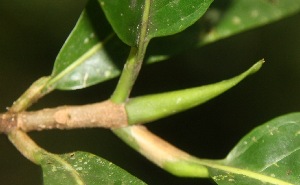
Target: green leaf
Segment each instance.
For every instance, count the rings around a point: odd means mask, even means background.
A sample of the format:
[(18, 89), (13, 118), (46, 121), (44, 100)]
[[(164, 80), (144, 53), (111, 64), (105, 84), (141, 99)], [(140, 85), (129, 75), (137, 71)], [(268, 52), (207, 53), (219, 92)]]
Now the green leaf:
[(207, 34), (203, 34), (203, 37), (200, 37), (199, 44), (202, 44), (206, 42), (211, 42), (232, 35), (236, 34), (243, 31), (248, 30), (255, 27), (264, 25), (295, 13), (300, 11), (300, 0), (233, 0), (226, 3), (222, 3), (216, 4), (216, 8), (212, 8), (210, 12), (207, 13), (206, 19), (210, 19), (211, 28)]
[(198, 87), (187, 89), (169, 92), (143, 96), (130, 99), (125, 105), (128, 115), (129, 124), (135, 124), (144, 123), (156, 120), (191, 108), (201, 104), (221, 94), (234, 86), (249, 75), (258, 71), (261, 67), (264, 61), (262, 60), (254, 65), (249, 69), (243, 73), (233, 78), (216, 83)]
[(148, 47), (149, 53), (148, 61), (153, 62), (161, 61), (180, 52), (186, 51), (188, 49), (197, 47), (226, 38), (251, 29), (268, 24), (294, 14), (300, 11), (300, 0), (228, 0), (226, 1), (214, 1), (203, 17), (193, 25), (183, 32), (166, 38), (158, 38), (153, 40)]
[(125, 185), (129, 184), (136, 185), (144, 185), (145, 183), (138, 179), (119, 167), (110, 162), (92, 154), (84, 152), (76, 152), (60, 155), (56, 155), (52, 154), (46, 155), (42, 158), (41, 164), (43, 171), (44, 185), (88, 185), (111, 184), (116, 184)]
[[(52, 78), (48, 84), (48, 88), (54, 89), (53, 88), (66, 90), (84, 88), (106, 80), (110, 79), (119, 75), (118, 62), (120, 59), (125, 58), (124, 54), (127, 50), (117, 38), (113, 36), (112, 30), (105, 18), (97, 1), (91, 0), (87, 5), (85, 10), (82, 13), (76, 25), (63, 46), (56, 59), (52, 74)], [(123, 48), (122, 51), (118, 48)]]
[(235, 184), (250, 185), (254, 184), (258, 185), (267, 184), (277, 184), (284, 185), (299, 184), (300, 180), (300, 131), (300, 113), (292, 113), (274, 119), (256, 128), (244, 137), (234, 148), (225, 159), (221, 162), (223, 166), (211, 167), (210, 172), (213, 179), (220, 185)]
[[(141, 36), (149, 39), (162, 36), (171, 35), (180, 32), (188, 27), (198, 20), (205, 12), (213, 0), (163, 0), (155, 1), (147, 0), (143, 1), (131, 0), (114, 1), (110, 0), (99, 0), (100, 3), (106, 15), (114, 30), (121, 39), (122, 41), (131, 46), (136, 46)], [(142, 34), (145, 30), (145, 35)]]
[[(90, 0), (69, 37), (66, 41), (56, 60), (52, 74), (52, 79), (48, 84), (48, 88), (53, 89), (53, 88), (65, 90), (69, 90), (83, 88), (105, 81), (118, 76), (123, 62), (126, 58), (129, 52), (129, 48), (120, 41), (113, 33), (97, 1), (98, 0)], [(173, 55), (193, 47), (198, 47), (236, 34), (278, 20), (300, 11), (300, 0), (286, 0), (282, 1), (274, 0), (233, 0), (231, 1), (215, 1), (201, 19), (183, 32), (167, 37), (153, 39), (147, 49), (147, 62), (155, 62), (164, 60)], [(256, 8), (258, 11), (258, 17), (255, 19), (248, 13)], [(240, 24), (232, 24), (235, 17), (243, 18)], [(255, 10), (252, 14), (256, 15)]]

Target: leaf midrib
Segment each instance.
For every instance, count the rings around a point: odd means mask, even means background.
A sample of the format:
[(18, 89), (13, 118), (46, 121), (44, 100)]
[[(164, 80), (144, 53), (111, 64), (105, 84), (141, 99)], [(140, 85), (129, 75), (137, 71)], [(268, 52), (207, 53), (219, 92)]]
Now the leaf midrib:
[[(94, 55), (98, 50), (102, 49), (105, 44), (114, 36), (114, 32), (106, 37), (104, 41), (100, 42), (97, 43), (83, 54), (76, 60), (70, 65), (59, 73), (51, 77), (53, 78), (47, 83), (47, 87), (45, 88), (55, 88), (55, 82), (56, 83), (61, 79), (72, 72), (72, 71), (85, 62), (86, 62), (86, 58), (87, 59)], [(54, 87), (51, 86), (53, 86), (54, 84)]]
[(267, 183), (273, 184), (276, 185), (296, 185), (273, 177), (265, 175), (255, 172), (247, 170), (229, 166), (225, 166), (217, 163), (213, 161), (206, 161), (198, 160), (198, 163), (201, 165), (209, 167), (207, 168), (212, 168), (218, 170), (220, 170), (234, 174), (241, 175)]
[(68, 163), (68, 162), (58, 155), (48, 153), (46, 158), (50, 157), (51, 158), (53, 159), (58, 163), (63, 166), (66, 171), (73, 177), (73, 179), (76, 183), (76, 185), (85, 185), (85, 183), (78, 173), (73, 167), (72, 165)]

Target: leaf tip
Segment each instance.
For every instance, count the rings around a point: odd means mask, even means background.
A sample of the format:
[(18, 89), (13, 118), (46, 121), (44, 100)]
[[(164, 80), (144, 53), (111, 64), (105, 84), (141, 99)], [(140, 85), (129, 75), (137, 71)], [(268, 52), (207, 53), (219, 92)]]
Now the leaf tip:
[(250, 68), (250, 74), (252, 74), (260, 70), (262, 66), (265, 62), (265, 61), (266, 60), (262, 59), (260, 60), (256, 63)]

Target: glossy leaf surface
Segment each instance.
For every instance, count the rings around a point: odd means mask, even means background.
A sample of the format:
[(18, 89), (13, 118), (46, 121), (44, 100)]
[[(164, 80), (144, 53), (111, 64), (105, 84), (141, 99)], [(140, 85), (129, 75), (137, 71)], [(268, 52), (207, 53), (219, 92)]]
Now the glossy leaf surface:
[(228, 0), (224, 1), (214, 1), (203, 17), (193, 25), (186, 30), (176, 35), (165, 38), (159, 38), (152, 41), (149, 46), (149, 56), (148, 60), (151, 62), (155, 62), (163, 60), (179, 52), (185, 51), (190, 48), (198, 47), (228, 37), (232, 36), (244, 31), (268, 24), (294, 14), (300, 11), (300, 0)]
[(210, 169), (212, 178), (220, 185), (225, 185), (234, 183), (243, 185), (250, 184), (262, 185), (263, 184), (277, 184), (284, 185), (299, 184), (300, 180), (299, 173), (300, 175), (300, 113), (294, 113), (286, 115), (274, 119), (256, 128), (244, 137), (233, 149), (222, 163), (223, 167), (214, 167)]
[[(55, 62), (51, 83), (48, 85), (52, 88), (68, 90), (84, 88), (118, 76), (121, 68), (129, 52), (129, 48), (119, 40), (110, 27), (105, 17), (97, 0), (90, 0), (69, 37), (66, 41)], [(153, 62), (161, 61), (173, 55), (193, 47), (197, 47), (208, 43), (217, 41), (223, 38), (228, 37), (249, 29), (269, 23), (300, 11), (300, 0), (269, 1), (267, 0), (230, 0), (226, 1), (215, 1), (203, 17), (193, 25), (181, 33), (166, 37), (153, 39), (148, 47), (146, 61)]]
[(118, 167), (110, 162), (92, 154), (84, 152), (76, 152), (60, 155), (53, 155), (46, 157), (42, 161), (43, 176), (45, 185), (97, 185), (102, 184), (139, 185), (144, 185), (145, 183), (130, 174), (124, 170)]
[(213, 0), (161, 0), (157, 1), (147, 0), (143, 1), (131, 0), (116, 1), (108, 0), (99, 0), (100, 3), (108, 19), (115, 31), (122, 41), (131, 46), (136, 46), (139, 38), (142, 37), (141, 30), (145, 29), (147, 33), (143, 35), (149, 39), (157, 37), (175, 34), (185, 29), (195, 22), (204, 14)]
[[(120, 74), (117, 66), (117, 62), (122, 54), (126, 49), (119, 52), (115, 52), (117, 50), (122, 46), (121, 42), (115, 37), (108, 23), (107, 23), (99, 5), (96, 1), (90, 1), (86, 8), (82, 13), (76, 25), (63, 46), (56, 59), (52, 75), (52, 79), (48, 85), (58, 89), (77, 89), (86, 87), (112, 78)], [(114, 54), (110, 52), (115, 49)]]
[(295, 13), (300, 11), (300, 0), (232, 0), (225, 2), (216, 2), (216, 6), (211, 8), (211, 9), (206, 15), (204, 22), (205, 22), (211, 26), (209, 30), (205, 35), (205, 33), (200, 37), (199, 44), (202, 44), (206, 42), (210, 42), (239, 33), (240, 32), (259, 26), (264, 25)]

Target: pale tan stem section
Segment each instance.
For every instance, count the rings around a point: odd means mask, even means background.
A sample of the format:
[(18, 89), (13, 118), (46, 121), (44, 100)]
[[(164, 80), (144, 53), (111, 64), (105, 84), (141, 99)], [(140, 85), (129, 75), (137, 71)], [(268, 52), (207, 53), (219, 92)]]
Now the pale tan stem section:
[(146, 128), (146, 127), (138, 125), (140, 126), (132, 126), (130, 127), (131, 131), (131, 135), (135, 140), (137, 143), (139, 147), (139, 152), (147, 158), (152, 161), (156, 164), (161, 167), (168, 161), (170, 162), (174, 161), (183, 160), (187, 160), (191, 158), (191, 156), (187, 153), (179, 149), (162, 139), (157, 136), (151, 132)]
[(23, 112), (11, 114), (9, 113), (0, 115), (0, 128), (2, 132), (8, 132), (13, 129), (17, 128), (26, 132), (36, 130), (59, 129), (91, 128), (99, 127), (108, 128), (118, 128), (123, 127), (128, 125), (127, 116), (125, 108), (123, 104), (116, 104), (110, 101), (106, 101), (98, 103), (93, 104), (78, 106), (64, 106), (55, 108), (47, 109), (31, 112)]
[(20, 130), (16, 129), (14, 130), (12, 130), (8, 135), (9, 140), (13, 143), (13, 144), (25, 157), (31, 161), (36, 164), (38, 164), (40, 163), (41, 155), (44, 153), (46, 153), (46, 151), (39, 147), (27, 134)]
[(209, 173), (207, 167), (203, 165), (206, 160), (198, 159), (179, 149), (155, 135), (148, 130), (144, 126), (137, 125), (114, 130), (114, 132), (132, 147), (139, 152), (148, 159), (160, 167), (172, 174), (177, 176), (184, 177), (198, 177), (205, 178), (209, 177)]

